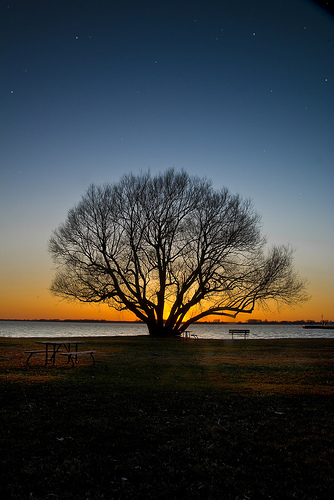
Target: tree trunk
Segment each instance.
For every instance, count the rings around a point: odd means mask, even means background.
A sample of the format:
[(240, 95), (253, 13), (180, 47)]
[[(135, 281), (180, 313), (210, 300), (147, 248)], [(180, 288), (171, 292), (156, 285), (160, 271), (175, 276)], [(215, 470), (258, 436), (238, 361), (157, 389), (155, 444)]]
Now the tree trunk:
[(164, 326), (166, 325), (160, 325), (155, 322), (153, 323), (149, 323), (147, 324), (150, 336), (155, 337), (174, 337), (179, 336), (181, 332), (179, 330), (169, 327)]

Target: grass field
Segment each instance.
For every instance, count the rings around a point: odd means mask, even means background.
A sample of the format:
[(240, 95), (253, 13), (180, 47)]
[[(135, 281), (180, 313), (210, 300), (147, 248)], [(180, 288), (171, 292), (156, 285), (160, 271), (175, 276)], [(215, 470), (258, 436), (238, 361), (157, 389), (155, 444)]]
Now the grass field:
[(43, 357), (33, 357), (29, 369), (23, 351), (35, 346), (35, 339), (0, 339), (0, 377), (1, 411), (0, 442), (1, 456), (0, 499), (71, 500), (158, 499), (332, 499), (334, 492), (334, 436), (333, 403), (334, 386), (333, 367), (334, 339), (246, 340), (223, 341), (207, 340), (156, 339), (145, 337), (85, 338), (85, 348), (97, 350), (95, 366), (90, 364), (90, 358), (81, 358), (79, 364), (72, 368), (61, 358), (56, 367), (43, 365)]

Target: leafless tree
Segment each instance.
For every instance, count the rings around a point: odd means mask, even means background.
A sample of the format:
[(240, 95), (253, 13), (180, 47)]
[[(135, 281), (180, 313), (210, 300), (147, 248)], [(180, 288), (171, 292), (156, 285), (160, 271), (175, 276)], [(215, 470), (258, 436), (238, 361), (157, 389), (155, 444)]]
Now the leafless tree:
[(178, 335), (194, 322), (211, 315), (235, 317), (240, 313), (252, 313), (256, 302), (264, 305), (273, 300), (279, 303), (294, 304), (305, 299), (304, 285), (293, 269), (292, 249), (284, 246), (265, 251), (265, 239), (261, 236), (259, 216), (254, 212), (251, 202), (231, 193), (226, 189), (216, 191), (209, 180), (190, 176), (185, 172), (178, 173), (171, 169), (162, 174), (126, 175), (116, 184), (99, 187), (91, 185), (77, 206), (70, 210), (66, 221), (55, 230), (49, 244), (50, 251), (59, 268), (50, 289), (56, 295), (85, 302), (104, 302), (118, 310), (130, 310), (147, 325), (150, 335)]

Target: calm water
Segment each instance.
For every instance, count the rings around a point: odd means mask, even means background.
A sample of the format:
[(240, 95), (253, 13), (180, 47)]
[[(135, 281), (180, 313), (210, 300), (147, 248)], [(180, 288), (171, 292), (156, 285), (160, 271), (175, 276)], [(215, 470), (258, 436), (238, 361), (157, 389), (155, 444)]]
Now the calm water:
[[(13, 321), (0, 321), (0, 337), (78, 337), (95, 336), (148, 335), (146, 325), (138, 323), (109, 323), (55, 322)], [(318, 330), (314, 329), (308, 330), (303, 329), (301, 325), (242, 325), (220, 324), (197, 324), (190, 327), (191, 331), (200, 338), (223, 339), (231, 338), (228, 332), (229, 328), (245, 328), (250, 329), (250, 338), (256, 339), (289, 338), (334, 338), (334, 330)]]

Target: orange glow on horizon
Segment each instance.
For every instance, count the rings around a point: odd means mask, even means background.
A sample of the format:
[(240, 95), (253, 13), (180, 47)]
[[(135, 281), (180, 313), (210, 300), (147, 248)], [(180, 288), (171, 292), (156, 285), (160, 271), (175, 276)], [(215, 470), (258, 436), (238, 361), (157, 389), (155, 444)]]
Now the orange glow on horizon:
[[(20, 299), (9, 294), (0, 294), (1, 305), (0, 312), (0, 319), (36, 320), (41, 319), (52, 319), (63, 320), (67, 319), (78, 320), (86, 319), (96, 320), (119, 321), (135, 321), (139, 319), (129, 311), (124, 311), (120, 312), (110, 308), (105, 304), (87, 304), (75, 302), (68, 302), (64, 300), (59, 300), (47, 292), (43, 295), (31, 295)], [(327, 299), (327, 303), (319, 298), (318, 300), (312, 299), (308, 302), (300, 306), (293, 308), (285, 307), (278, 311), (268, 311), (257, 309), (251, 314), (239, 314), (235, 319), (228, 317), (212, 315), (202, 319), (202, 321), (217, 322), (217, 321), (226, 322), (246, 322), (252, 319), (272, 321), (288, 321), (311, 320), (320, 321), (322, 314), (326, 320), (334, 320), (330, 299)]]

